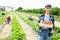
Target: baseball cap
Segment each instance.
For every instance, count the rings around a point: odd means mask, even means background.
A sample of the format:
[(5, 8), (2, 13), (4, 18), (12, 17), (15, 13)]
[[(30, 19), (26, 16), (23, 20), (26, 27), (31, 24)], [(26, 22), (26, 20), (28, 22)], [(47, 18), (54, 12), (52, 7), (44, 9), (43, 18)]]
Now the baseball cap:
[(45, 7), (51, 7), (51, 5), (50, 4), (46, 4)]

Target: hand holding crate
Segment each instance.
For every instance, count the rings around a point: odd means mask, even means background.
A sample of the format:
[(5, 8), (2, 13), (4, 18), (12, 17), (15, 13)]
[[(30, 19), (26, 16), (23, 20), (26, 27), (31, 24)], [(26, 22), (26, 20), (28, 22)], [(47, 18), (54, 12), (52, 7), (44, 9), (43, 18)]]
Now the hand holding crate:
[(52, 28), (53, 27), (53, 23), (52, 22), (48, 22), (42, 21), (39, 23), (39, 26), (48, 28)]

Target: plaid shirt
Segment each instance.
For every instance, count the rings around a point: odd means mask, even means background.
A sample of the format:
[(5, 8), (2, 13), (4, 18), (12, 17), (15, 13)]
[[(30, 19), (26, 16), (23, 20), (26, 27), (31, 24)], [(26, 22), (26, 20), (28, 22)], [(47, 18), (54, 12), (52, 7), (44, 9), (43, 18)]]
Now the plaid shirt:
[[(45, 14), (43, 14), (40, 16), (39, 17), (38, 23), (40, 23), (41, 20), (45, 21), (44, 20)], [(53, 30), (54, 28), (54, 16), (52, 15), (50, 15), (50, 21), (52, 21), (53, 25)]]

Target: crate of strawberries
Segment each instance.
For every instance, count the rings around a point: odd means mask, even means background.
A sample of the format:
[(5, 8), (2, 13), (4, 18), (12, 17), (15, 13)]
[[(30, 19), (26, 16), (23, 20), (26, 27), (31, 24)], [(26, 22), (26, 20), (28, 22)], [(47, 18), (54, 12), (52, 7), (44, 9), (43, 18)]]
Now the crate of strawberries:
[(48, 22), (42, 21), (39, 23), (39, 26), (43, 27), (52, 28), (53, 27), (53, 23), (52, 22)]

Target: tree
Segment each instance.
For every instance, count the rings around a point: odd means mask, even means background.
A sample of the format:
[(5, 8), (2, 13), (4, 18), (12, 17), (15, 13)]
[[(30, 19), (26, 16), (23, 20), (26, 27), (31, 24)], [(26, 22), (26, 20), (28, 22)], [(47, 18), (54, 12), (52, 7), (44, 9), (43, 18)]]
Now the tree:
[(19, 8), (15, 11), (19, 11), (23, 9), (22, 7), (17, 7)]

